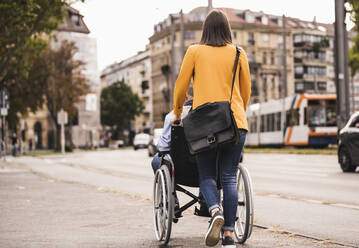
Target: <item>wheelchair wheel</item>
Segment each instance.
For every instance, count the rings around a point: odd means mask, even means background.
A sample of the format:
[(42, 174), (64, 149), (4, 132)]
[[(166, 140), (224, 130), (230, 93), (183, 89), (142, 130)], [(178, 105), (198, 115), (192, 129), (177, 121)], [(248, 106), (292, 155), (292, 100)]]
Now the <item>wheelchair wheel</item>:
[(240, 164), (237, 176), (238, 201), (237, 213), (236, 217), (235, 228), (235, 235), (238, 242), (242, 244), (251, 236), (253, 224), (253, 209), (252, 190), (252, 186), (251, 179), (249, 173), (247, 169)]
[(161, 241), (161, 245), (166, 245), (170, 238), (172, 224), (173, 214), (173, 207), (172, 186), (170, 174), (167, 165), (162, 165), (157, 171), (155, 175), (153, 193), (153, 202), (154, 224), (155, 232), (157, 240)]

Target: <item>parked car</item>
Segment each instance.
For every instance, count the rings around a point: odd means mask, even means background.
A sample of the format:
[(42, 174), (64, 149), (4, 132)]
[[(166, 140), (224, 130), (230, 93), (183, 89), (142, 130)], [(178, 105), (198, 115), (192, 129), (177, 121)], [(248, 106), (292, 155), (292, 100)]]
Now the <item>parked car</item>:
[(150, 140), (150, 142), (148, 146), (148, 154), (150, 157), (154, 156), (157, 152), (157, 144), (160, 137), (163, 131), (163, 128), (156, 128), (158, 129), (154, 129), (154, 133)]
[(338, 160), (343, 171), (344, 172), (354, 172), (359, 164), (359, 112), (357, 112), (352, 115), (347, 123), (344, 128), (340, 130), (339, 134), (338, 147)]
[(134, 139), (133, 146), (134, 144), (134, 149), (136, 150), (140, 148), (147, 148), (149, 144), (150, 140), (150, 135), (145, 133), (139, 133), (138, 135), (137, 133)]
[(124, 146), (124, 141), (120, 139), (118, 140), (110, 140), (109, 145), (110, 148), (115, 149), (119, 148)]

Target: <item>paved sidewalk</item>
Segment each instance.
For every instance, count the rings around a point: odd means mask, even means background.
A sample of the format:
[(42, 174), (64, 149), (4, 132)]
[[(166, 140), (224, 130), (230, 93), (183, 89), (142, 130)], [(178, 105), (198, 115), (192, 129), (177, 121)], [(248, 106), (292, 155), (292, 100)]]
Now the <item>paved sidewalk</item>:
[[(152, 218), (152, 206), (150, 200), (137, 199), (122, 194), (79, 184), (61, 182), (35, 174), (23, 167), (8, 163), (0, 163), (0, 247), (64, 247), (68, 248), (75, 247), (137, 247), (160, 247), (154, 237)], [(324, 247), (329, 248), (342, 246), (281, 233), (258, 228), (254, 228), (252, 236), (243, 247)], [(174, 224), (169, 247), (204, 247), (204, 236), (208, 223), (208, 219), (197, 217), (187, 212), (178, 224)]]

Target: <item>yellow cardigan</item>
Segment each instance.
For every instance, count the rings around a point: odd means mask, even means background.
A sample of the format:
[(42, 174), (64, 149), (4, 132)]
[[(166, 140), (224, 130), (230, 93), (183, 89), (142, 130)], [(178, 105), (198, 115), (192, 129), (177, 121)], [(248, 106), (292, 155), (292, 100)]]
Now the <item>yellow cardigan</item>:
[[(231, 89), (236, 49), (234, 45), (228, 44), (226, 46), (218, 47), (203, 45), (193, 45), (189, 47), (184, 58), (179, 75), (176, 81), (174, 93), (174, 114), (180, 116), (184, 102), (186, 97), (186, 93), (190, 85), (192, 75), (193, 73), (193, 90), (194, 94), (193, 101), (193, 110), (201, 105), (209, 102), (224, 101), (229, 101)], [(241, 51), (234, 86), (231, 106), (238, 128), (249, 130), (246, 115), (246, 109), (249, 102), (251, 91), (251, 84), (249, 67), (246, 54), (242, 48)], [(240, 78), (238, 81), (238, 72), (240, 66)]]

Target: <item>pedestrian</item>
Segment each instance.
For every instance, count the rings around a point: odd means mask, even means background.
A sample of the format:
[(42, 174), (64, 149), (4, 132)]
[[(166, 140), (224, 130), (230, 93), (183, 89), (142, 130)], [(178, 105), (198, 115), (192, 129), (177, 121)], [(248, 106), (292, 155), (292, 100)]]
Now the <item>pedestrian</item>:
[[(240, 135), (239, 142), (216, 152), (210, 151), (197, 154), (196, 159), (200, 180), (200, 188), (212, 217), (205, 238), (206, 246), (214, 246), (219, 242), (221, 230), (223, 232), (222, 247), (235, 247), (233, 236), (238, 200), (238, 194), (236, 180), (239, 160), (242, 152), (248, 127), (246, 116), (246, 109), (249, 102), (251, 91), (249, 67), (245, 51), (241, 47), (237, 71), (240, 76), (235, 78), (231, 107)], [(232, 44), (231, 29), (226, 15), (222, 11), (214, 9), (208, 14), (203, 25), (202, 36), (199, 44), (191, 45), (188, 49), (183, 60), (180, 72), (176, 82), (174, 93), (174, 116), (172, 120), (173, 124), (180, 119), (186, 92), (190, 84), (192, 74), (194, 95), (193, 102), (193, 109), (206, 103), (222, 101), (229, 101), (231, 93), (232, 80), (234, 69), (234, 63), (236, 55), (236, 47)], [(223, 192), (223, 211), (220, 204), (216, 181), (217, 175), (217, 155), (220, 169), (220, 179)]]
[(32, 139), (29, 139), (29, 150), (32, 151), (33, 147), (33, 143)]
[(17, 149), (17, 135), (15, 131), (12, 136), (12, 154), (15, 158), (16, 157)]

